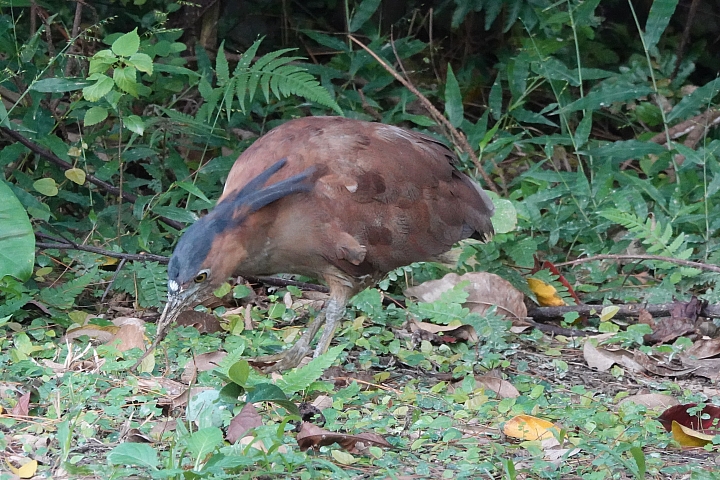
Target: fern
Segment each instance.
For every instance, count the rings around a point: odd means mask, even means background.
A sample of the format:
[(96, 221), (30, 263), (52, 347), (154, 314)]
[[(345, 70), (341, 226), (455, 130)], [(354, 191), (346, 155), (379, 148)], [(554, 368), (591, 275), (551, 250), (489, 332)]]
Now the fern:
[(644, 221), (637, 216), (633, 214), (614, 209), (610, 209), (604, 211), (598, 212), (599, 215), (626, 228), (647, 246), (647, 253), (685, 260), (691, 256), (693, 250), (690, 248), (685, 248), (685, 237), (683, 233), (672, 239), (673, 232), (670, 223), (664, 226), (656, 220), (649, 218)]
[(253, 65), (252, 61), (262, 40), (258, 40), (242, 55), (232, 75), (228, 75), (229, 69), (226, 57), (219, 54), (216, 61), (216, 74), (219, 87), (210, 92), (206, 91), (202, 97), (211, 104), (204, 112), (209, 114), (220, 101), (230, 116), (233, 99), (237, 98), (241, 111), (245, 113), (247, 104), (251, 103), (258, 89), (262, 91), (266, 102), (270, 101), (271, 95), (279, 100), (292, 95), (299, 95), (308, 100), (332, 109), (339, 114), (343, 112), (327, 90), (304, 67), (289, 64), (303, 57), (282, 57), (295, 49), (282, 49), (267, 54), (257, 59)]
[(46, 304), (62, 309), (68, 309), (73, 307), (76, 303), (76, 299), (85, 289), (91, 283), (97, 281), (98, 277), (98, 269), (94, 267), (82, 275), (72, 280), (59, 285), (55, 287), (42, 288), (39, 293), (39, 297)]

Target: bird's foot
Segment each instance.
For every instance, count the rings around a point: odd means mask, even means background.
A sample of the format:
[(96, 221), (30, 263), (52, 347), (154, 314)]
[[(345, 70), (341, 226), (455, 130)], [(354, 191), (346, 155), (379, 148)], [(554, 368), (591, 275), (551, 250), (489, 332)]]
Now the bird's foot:
[(292, 347), (277, 354), (257, 357), (251, 360), (250, 363), (258, 367), (264, 373), (269, 373), (287, 370), (297, 367), (304, 357), (308, 355), (311, 349), (305, 342), (299, 341), (292, 346)]

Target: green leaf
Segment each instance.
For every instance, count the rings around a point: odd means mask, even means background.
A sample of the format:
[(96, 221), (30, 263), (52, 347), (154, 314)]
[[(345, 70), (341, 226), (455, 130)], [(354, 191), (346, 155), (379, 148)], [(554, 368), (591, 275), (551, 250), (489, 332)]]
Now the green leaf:
[(218, 427), (211, 427), (203, 428), (190, 435), (186, 442), (186, 445), (193, 458), (197, 460), (204, 460), (207, 454), (211, 453), (218, 447), (223, 444), (223, 436), (222, 432)]
[(218, 85), (223, 86), (230, 80), (229, 67), (227, 59), (225, 55), (224, 48), (224, 41), (222, 41), (217, 54), (215, 71), (218, 81)]
[(228, 371), (228, 376), (233, 382), (242, 387), (245, 387), (248, 378), (250, 373), (250, 368), (249, 364), (246, 360), (242, 360), (237, 362), (230, 367)]
[(652, 93), (652, 88), (646, 85), (634, 85), (627, 82), (613, 82), (607, 81), (602, 83), (599, 87), (592, 90), (586, 96), (571, 103), (562, 108), (558, 113), (565, 114), (580, 110), (596, 110), (602, 107), (608, 107), (615, 102), (623, 102), (641, 97)]
[(170, 219), (189, 224), (193, 223), (197, 220), (197, 216), (187, 210), (172, 206), (153, 206), (152, 209), (153, 213), (163, 216)]
[(75, 183), (79, 185), (84, 185), (86, 179), (86, 175), (85, 171), (79, 168), (73, 168), (65, 171), (65, 177)]
[(95, 106), (87, 110), (85, 114), (84, 121), (84, 125), (87, 127), (94, 125), (103, 121), (108, 117), (108, 111), (105, 107)]
[(275, 403), (282, 406), (292, 414), (299, 415), (299, 411), (295, 403), (289, 400), (286, 395), (280, 387), (276, 385), (267, 383), (256, 384), (252, 390), (247, 393), (246, 400), (249, 403), (263, 402), (265, 401)]
[(494, 229), (497, 234), (508, 233), (516, 229), (517, 223), (517, 212), (514, 206), (510, 200), (498, 198), (493, 198), (493, 202), (495, 206), (495, 211), (493, 216), (491, 219)]
[(345, 347), (342, 344), (329, 349), (326, 353), (314, 358), (305, 366), (286, 372), (281, 379), (277, 382), (284, 392), (288, 394), (292, 394), (305, 389), (321, 377), (325, 370), (331, 366), (339, 356)]
[(492, 87), (489, 95), (489, 99), (488, 103), (492, 115), (495, 120), (499, 120), (502, 115), (502, 85), (501, 81), (500, 74), (498, 74)]
[(381, 0), (363, 0), (356, 9), (353, 16), (350, 21), (348, 28), (349, 32), (352, 33), (358, 30), (364, 23), (368, 21), (380, 6)]
[(149, 74), (153, 74), (153, 62), (150, 56), (146, 54), (142, 53), (135, 53), (127, 60), (127, 64), (135, 67), (139, 71)]
[(121, 36), (113, 42), (111, 47), (114, 54), (119, 56), (130, 57), (138, 52), (140, 41), (140, 39), (136, 29)]
[(94, 54), (90, 61), (88, 73), (91, 76), (96, 73), (100, 73), (103, 74), (118, 61), (118, 57), (113, 54), (111, 50), (105, 49), (106, 50), (101, 50)]
[(462, 96), (458, 82), (453, 72), (452, 68), (448, 63), (448, 68), (445, 89), (445, 114), (454, 127), (460, 127), (463, 121), (464, 113)]
[(79, 296), (90, 283), (97, 280), (97, 268), (94, 267), (81, 276), (51, 288), (50, 287), (41, 289), (38, 295), (42, 301), (52, 306), (63, 309), (71, 308), (74, 304), (76, 297)]
[(89, 85), (91, 83), (82, 78), (48, 78), (37, 81), (31, 84), (30, 90), (46, 93), (59, 93), (79, 90)]
[(155, 449), (148, 444), (144, 443), (136, 443), (126, 442), (118, 445), (111, 450), (107, 456), (107, 461), (112, 465), (119, 465), (126, 466), (130, 465), (150, 468), (156, 471), (158, 464), (158, 455)]
[(40, 193), (44, 195), (52, 197), (58, 195), (58, 188), (56, 183), (54, 179), (50, 178), (41, 178), (43, 179), (36, 180), (33, 184), (33, 188)]
[(98, 101), (110, 92), (115, 84), (115, 82), (109, 77), (100, 73), (94, 73), (87, 79), (95, 81), (95, 83), (84, 88), (83, 89), (83, 95), (85, 99), (91, 102)]
[(180, 181), (175, 182), (176, 185), (189, 193), (197, 197), (210, 204), (214, 203), (207, 198), (207, 197), (197, 186), (190, 182)]
[(675, 11), (679, 0), (654, 0), (650, 9), (646, 23), (645, 30), (645, 47), (649, 50), (653, 50), (669, 23), (671, 18)]
[(4, 181), (0, 181), (0, 280), (7, 275), (13, 276), (21, 281), (27, 280), (32, 274), (35, 250), (35, 239), (31, 223), (25, 210), (8, 185)]
[(683, 119), (693, 114), (699, 110), (708, 108), (711, 102), (720, 89), (720, 78), (717, 78), (698, 88), (691, 93), (680, 100), (670, 112), (667, 116), (667, 121), (671, 122), (677, 119)]
[(115, 68), (113, 72), (113, 79), (116, 86), (121, 90), (137, 98), (138, 96), (138, 87), (136, 79), (137, 77), (137, 70), (131, 66), (120, 68)]
[(136, 134), (142, 136), (144, 132), (145, 126), (144, 122), (140, 116), (134, 115), (129, 116), (122, 119), (124, 127)]
[(580, 152), (588, 155), (600, 157), (607, 157), (617, 162), (633, 158), (642, 157), (648, 155), (659, 155), (667, 151), (664, 147), (658, 144), (650, 142), (645, 142), (637, 140), (630, 140), (626, 141), (618, 141), (599, 147)]

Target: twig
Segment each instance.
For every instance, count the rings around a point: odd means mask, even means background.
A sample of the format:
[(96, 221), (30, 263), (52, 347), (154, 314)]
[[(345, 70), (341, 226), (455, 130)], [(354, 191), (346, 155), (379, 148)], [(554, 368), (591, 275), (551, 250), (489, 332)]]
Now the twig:
[(652, 255), (632, 255), (610, 254), (602, 254), (589, 257), (579, 258), (574, 260), (555, 264), (557, 266), (575, 265), (600, 260), (622, 260), (661, 261), (694, 268), (720, 273), (720, 267), (714, 265), (662, 256)]
[(120, 262), (111, 280), (108, 284), (100, 300), (101, 305), (104, 302), (114, 283), (116, 279), (123, 267), (127, 260), (123, 258)]
[(464, 135), (460, 132), (436, 109), (434, 105), (407, 80), (400, 75), (378, 55), (357, 39), (352, 34), (347, 37), (366, 51), (389, 73), (412, 93), (417, 96), (419, 100), (437, 122), (441, 124), (449, 132), (453, 138), (456, 138), (462, 148), (470, 157), (486, 183), (487, 187), (495, 193), (499, 194), (498, 190), (495, 184), (482, 167), (478, 158), (471, 146), (468, 143)]
[[(530, 307), (528, 311), (528, 316), (540, 321), (562, 318), (565, 313), (576, 312), (583, 316), (593, 315), (593, 312), (598, 313), (607, 305), (597, 305), (579, 304), (581, 305), (552, 307)], [(677, 303), (666, 303), (664, 304), (635, 304), (611, 305), (620, 308), (614, 317), (620, 318), (637, 317), (642, 309), (654, 316), (665, 316), (670, 315)], [(712, 318), (720, 318), (720, 304), (711, 304), (703, 307), (698, 315), (703, 317)]]
[[(36, 154), (65, 170), (73, 168), (71, 164), (61, 159), (51, 152), (41, 147), (17, 132), (4, 127), (0, 127), (0, 131), (17, 141), (21, 143)], [(116, 187), (109, 183), (99, 179), (93, 175), (88, 173), (85, 180), (95, 185), (112, 194), (117, 196), (122, 194), (122, 198), (131, 203), (135, 203), (137, 196), (127, 192), (122, 192)], [(162, 216), (158, 216), (159, 220), (171, 227), (180, 230), (184, 228), (183, 224), (174, 220)]]
[(164, 264), (168, 263), (168, 258), (164, 256), (149, 253), (135, 254), (131, 254), (111, 251), (103, 248), (80, 244), (68, 239), (60, 239), (43, 233), (37, 232), (35, 235), (39, 238), (52, 241), (54, 243), (36, 242), (36, 248), (47, 249), (74, 250), (85, 251), (113, 258), (117, 258), (132, 261), (156, 261)]

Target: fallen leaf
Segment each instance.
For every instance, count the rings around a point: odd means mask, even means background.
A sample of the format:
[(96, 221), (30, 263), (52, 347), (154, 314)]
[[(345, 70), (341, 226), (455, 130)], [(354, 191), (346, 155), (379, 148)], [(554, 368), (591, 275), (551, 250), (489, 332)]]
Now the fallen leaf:
[(671, 431), (674, 439), (683, 447), (703, 447), (708, 444), (712, 443), (713, 435), (705, 434), (684, 426), (676, 421), (672, 421), (671, 427)]
[(672, 406), (666, 410), (658, 417), (658, 421), (662, 424), (667, 431), (671, 431), (673, 421), (683, 426), (702, 433), (712, 435), (716, 435), (720, 434), (720, 407), (713, 405), (706, 405), (697, 413), (692, 415), (687, 411), (698, 406), (694, 403)]
[(714, 357), (720, 354), (720, 336), (715, 338), (703, 338), (696, 340), (690, 348), (682, 354), (685, 356), (697, 359), (705, 359)]
[(626, 397), (621, 400), (618, 405), (622, 405), (626, 403), (632, 403), (644, 406), (651, 409), (662, 408), (666, 409), (671, 406), (678, 405), (679, 401), (675, 398), (669, 395), (663, 394), (652, 393), (650, 394), (638, 394)]
[(167, 418), (160, 421), (154, 423), (149, 433), (150, 437), (156, 441), (160, 441), (165, 433), (174, 431), (177, 427), (177, 419), (173, 418)]
[(301, 450), (306, 450), (323, 446), (328, 446), (337, 443), (349, 453), (366, 454), (370, 446), (393, 447), (383, 437), (377, 434), (369, 432), (355, 435), (337, 433), (326, 430), (307, 422), (303, 422), (300, 431), (297, 435), (296, 439)]
[(102, 326), (90, 324), (68, 330), (65, 335), (61, 337), (61, 341), (70, 340), (74, 340), (83, 336), (87, 336), (92, 340), (94, 340), (100, 343), (106, 343), (110, 341), (120, 328), (114, 325)]
[(145, 330), (144, 321), (137, 318), (124, 318), (122, 324), (110, 340), (104, 343), (111, 345), (115, 345), (120, 352), (124, 352), (136, 348), (145, 351)]
[(656, 375), (673, 377), (685, 375), (694, 371), (697, 367), (689, 367), (677, 361), (672, 361), (667, 357), (655, 354), (651, 357), (639, 351), (635, 351), (633, 356), (634, 360), (648, 371)]
[(246, 403), (241, 410), (231, 421), (227, 430), (226, 439), (231, 443), (237, 443), (241, 438), (245, 437), (247, 432), (252, 429), (262, 425), (262, 419), (252, 403)]
[(186, 384), (189, 384), (194, 381), (198, 372), (210, 371), (218, 367), (222, 360), (227, 356), (227, 352), (223, 351), (215, 351), (197, 355), (194, 355), (186, 364), (180, 380)]
[(37, 460), (31, 460), (19, 467), (14, 467), (6, 458), (6, 463), (11, 471), (20, 478), (24, 479), (33, 477), (37, 471), (38, 464)]
[(524, 303), (524, 295), (512, 286), (508, 281), (497, 275), (486, 272), (472, 272), (461, 275), (453, 273), (445, 275), (442, 279), (427, 281), (420, 285), (406, 289), (405, 294), (408, 296), (424, 302), (433, 302), (439, 299), (443, 293), (455, 287), (458, 283), (468, 281), (469, 285), (465, 287), (468, 297), (463, 307), (470, 309), (474, 313), (482, 314), (493, 305), (497, 305), (497, 314), (512, 318), (524, 319), (527, 315), (527, 309)]
[(720, 359), (716, 358), (711, 358), (695, 360), (686, 356), (681, 356), (682, 363), (689, 368), (692, 367), (691, 370), (694, 376), (699, 376), (707, 378), (713, 381), (720, 381)]
[(408, 323), (411, 332), (418, 334), (420, 340), (427, 340), (434, 344), (453, 343), (457, 340), (466, 341), (476, 343), (479, 339), (473, 327), (469, 325), (440, 325), (411, 319)]
[(22, 416), (28, 416), (29, 414), (30, 392), (27, 392), (21, 396), (18, 400), (17, 404), (13, 407), (10, 413), (13, 415)]
[(645, 317), (640, 319), (641, 322), (646, 323), (653, 329), (653, 333), (644, 336), (645, 343), (658, 344), (668, 343), (679, 337), (694, 331), (698, 316), (703, 306), (703, 302), (699, 301), (697, 297), (693, 296), (689, 302), (684, 302), (674, 301), (671, 310), (671, 317), (656, 319)]
[(528, 415), (517, 415), (506, 422), (503, 428), (503, 432), (508, 436), (514, 438), (531, 441), (553, 439), (555, 438), (554, 432), (561, 430), (553, 423), (543, 419)]
[(176, 321), (178, 326), (190, 326), (196, 328), (201, 333), (214, 333), (222, 331), (218, 318), (214, 315), (207, 313), (191, 310), (186, 310), (179, 315)]
[(530, 289), (535, 295), (540, 305), (545, 307), (556, 306), (562, 306), (566, 305), (563, 299), (557, 294), (557, 290), (551, 285), (539, 279), (533, 278), (527, 278), (526, 280)]
[(516, 398), (520, 396), (519, 391), (509, 382), (503, 379), (490, 375), (475, 376), (476, 382), (480, 383), (488, 389), (498, 394), (499, 397), (504, 398)]
[(635, 361), (632, 353), (622, 349), (614, 350), (610, 350), (604, 347), (594, 345), (594, 342), (604, 340), (614, 334), (604, 334), (586, 339), (583, 348), (583, 355), (588, 365), (602, 372), (609, 370), (615, 363), (622, 366), (633, 372), (640, 372), (644, 370), (642, 366)]

